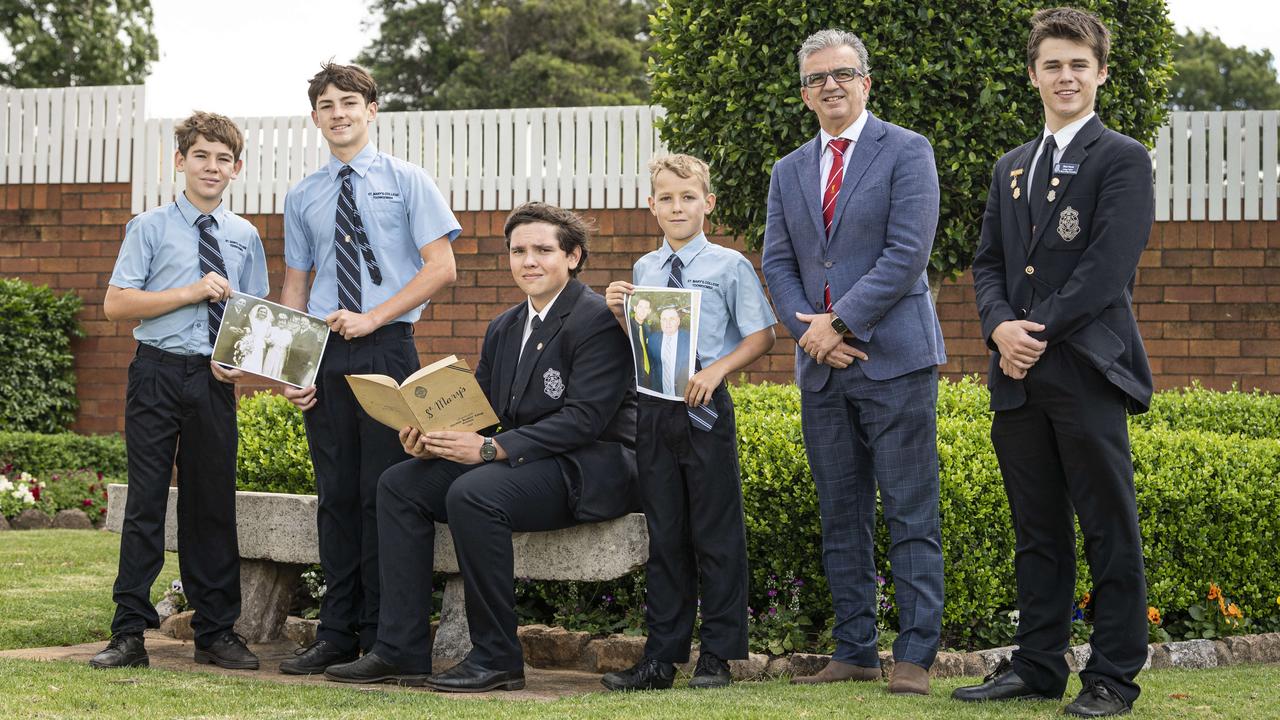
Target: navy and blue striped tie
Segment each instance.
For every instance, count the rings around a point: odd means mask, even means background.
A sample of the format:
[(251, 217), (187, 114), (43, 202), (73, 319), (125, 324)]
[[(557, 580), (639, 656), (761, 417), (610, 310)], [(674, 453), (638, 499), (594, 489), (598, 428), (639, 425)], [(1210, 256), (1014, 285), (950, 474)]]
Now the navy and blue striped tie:
[(348, 164), (339, 171), (341, 186), (335, 216), (335, 254), (337, 269), (339, 308), (362, 313), (361, 272), (359, 255), (363, 256), (371, 280), (376, 286), (381, 284), (381, 272), (364, 229), (363, 223), (355, 203), (351, 175), (353, 170)]
[[(702, 405), (688, 408), (688, 413), (692, 426), (703, 431), (710, 431), (713, 427), (718, 418), (718, 414), (709, 402)], [(683, 261), (674, 253), (671, 257), (671, 267), (669, 274), (667, 286), (673, 288), (684, 288), (683, 279)], [(701, 371), (700, 361), (695, 358), (695, 371)]]
[[(199, 247), (198, 252), (201, 277), (211, 272), (215, 272), (225, 278), (227, 274), (218, 242), (212, 232), (215, 220), (209, 215), (200, 215), (197, 219), (197, 226), (199, 230)], [(209, 339), (211, 346), (215, 345), (217, 336), (225, 310), (226, 301), (208, 302), (208, 327)]]

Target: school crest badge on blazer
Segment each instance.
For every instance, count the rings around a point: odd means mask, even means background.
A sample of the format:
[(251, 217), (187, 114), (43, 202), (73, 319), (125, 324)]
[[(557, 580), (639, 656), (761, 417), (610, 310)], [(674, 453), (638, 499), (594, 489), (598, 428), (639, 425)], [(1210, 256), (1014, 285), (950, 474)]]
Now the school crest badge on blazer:
[(559, 399), (562, 395), (565, 389), (560, 373), (555, 368), (550, 368), (543, 374), (544, 386), (544, 391), (546, 395), (553, 399)]
[(1059, 214), (1058, 233), (1064, 242), (1070, 242), (1079, 234), (1080, 230), (1079, 215), (1078, 211), (1070, 206), (1066, 206)]

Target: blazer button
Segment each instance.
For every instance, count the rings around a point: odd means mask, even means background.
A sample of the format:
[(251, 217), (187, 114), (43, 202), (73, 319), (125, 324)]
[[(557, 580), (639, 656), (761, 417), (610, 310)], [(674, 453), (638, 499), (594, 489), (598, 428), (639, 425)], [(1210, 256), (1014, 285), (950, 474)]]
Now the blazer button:
[(518, 457), (518, 462), (521, 463), (525, 462), (525, 458), (521, 457), (519, 459)]
[(1034, 274), (1035, 270), (1034, 266), (1029, 265), (1025, 267), (1025, 273), (1029, 276)]
[(825, 262), (824, 260), (824, 267), (829, 269), (833, 267), (834, 263), (830, 260), (826, 260)]

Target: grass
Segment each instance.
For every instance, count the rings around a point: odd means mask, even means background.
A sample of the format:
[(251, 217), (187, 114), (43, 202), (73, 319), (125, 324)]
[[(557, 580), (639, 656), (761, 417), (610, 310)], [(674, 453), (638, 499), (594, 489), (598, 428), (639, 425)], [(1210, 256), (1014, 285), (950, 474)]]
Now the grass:
[[(792, 686), (783, 681), (739, 683), (725, 691), (680, 690), (619, 695), (602, 693), (550, 701), (465, 700), (423, 691), (371, 691), (342, 686), (281, 685), (271, 682), (269, 673), (247, 673), (243, 678), (195, 672), (184, 673), (158, 670), (95, 671), (79, 663), (0, 660), (0, 718), (293, 718), (524, 718), (749, 718), (797, 720), (811, 718), (907, 718), (961, 720), (996, 718), (1061, 718), (1062, 702), (965, 705), (948, 700), (949, 691), (974, 679), (937, 680), (929, 697), (897, 697), (886, 694), (883, 685)], [(116, 569), (117, 535), (79, 531), (31, 531), (0, 534), (0, 645), (2, 649), (88, 642), (106, 637), (113, 608), (109, 593)], [(1144, 689), (1133, 718), (1280, 718), (1280, 666), (1266, 665), (1200, 671), (1168, 670), (1145, 672), (1138, 678)], [(153, 591), (156, 598), (176, 572), (176, 558), (167, 555), (166, 568)], [(1067, 694), (1073, 697), (1080, 687), (1074, 678)]]
[[(113, 533), (69, 530), (42, 530), (38, 531), (9, 531), (0, 535), (0, 649), (7, 649), (80, 644), (108, 638), (114, 609), (111, 593), (117, 567), (119, 536)], [(158, 600), (171, 581), (178, 577), (177, 556), (167, 552), (165, 566), (153, 588), (152, 601)]]
[[(181, 673), (155, 670), (95, 671), (79, 664), (0, 660), (0, 715), (29, 718), (199, 717), (204, 718), (378, 718), (384, 720), (403, 718), (698, 718), (802, 719), (807, 718), (919, 718), (923, 720), (966, 720), (983, 718), (1060, 719), (1063, 703), (1043, 702), (965, 705), (947, 699), (951, 689), (972, 679), (937, 680), (929, 697), (888, 696), (883, 685), (791, 686), (782, 681), (739, 683), (724, 691), (681, 690), (624, 694), (595, 694), (550, 701), (465, 700), (424, 691), (372, 691), (343, 687), (281, 685), (249, 677), (242, 679), (202, 673)], [(1152, 671), (1139, 676), (1144, 690), (1132, 718), (1280, 718), (1280, 694), (1275, 691), (1280, 669), (1273, 666), (1243, 666), (1205, 671), (1172, 670)], [(1068, 695), (1078, 691), (1078, 682), (1073, 680)]]

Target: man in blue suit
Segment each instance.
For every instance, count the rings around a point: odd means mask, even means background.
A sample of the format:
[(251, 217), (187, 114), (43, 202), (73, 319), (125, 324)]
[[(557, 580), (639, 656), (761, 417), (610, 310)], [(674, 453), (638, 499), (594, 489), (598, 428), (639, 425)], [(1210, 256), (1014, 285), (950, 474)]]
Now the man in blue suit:
[(646, 339), (651, 370), (647, 387), (653, 391), (671, 395), (683, 396), (688, 383), (689, 373), (689, 352), (690, 336), (689, 331), (680, 327), (681, 320), (679, 307), (672, 305), (662, 308), (659, 315), (660, 330), (656, 332), (649, 332)]
[(834, 600), (836, 649), (831, 663), (818, 674), (794, 679), (798, 684), (879, 679), (873, 537), (878, 487), (891, 539), (890, 555), (900, 618), (889, 692), (928, 694), (928, 670), (937, 655), (943, 604), (943, 564), (940, 542), (936, 432), (937, 366), (946, 361), (941, 332), (929, 292), (926, 270), (938, 217), (939, 187), (931, 146), (923, 136), (875, 118), (865, 109), (871, 81), (866, 48), (854, 33), (826, 29), (809, 37), (798, 52), (803, 98), (822, 126), (818, 136), (776, 163), (772, 171), (762, 265), (779, 316), (798, 342), (795, 378), (802, 392), (802, 430), (822, 513), (824, 566)]

